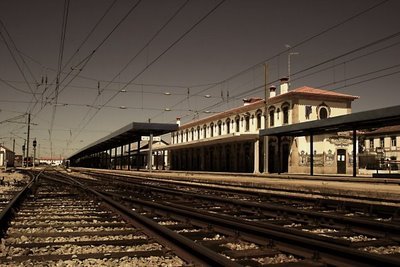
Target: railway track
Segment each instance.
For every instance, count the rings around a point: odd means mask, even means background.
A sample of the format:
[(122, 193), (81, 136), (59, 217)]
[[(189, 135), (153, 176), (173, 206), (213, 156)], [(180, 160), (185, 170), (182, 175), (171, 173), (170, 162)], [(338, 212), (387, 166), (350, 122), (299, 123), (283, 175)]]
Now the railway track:
[(60, 179), (51, 174), (39, 174), (9, 203), (12, 207), (6, 224), (2, 225), (3, 236), (1, 244), (0, 265), (5, 266), (110, 266), (181, 266), (198, 265), (227, 266), (236, 264), (218, 254), (203, 248), (192, 242), (188, 244), (187, 240), (167, 229), (154, 223), (147, 222), (146, 218), (137, 214), (102, 195), (71, 180)]
[[(193, 236), (196, 243), (211, 243), (211, 248), (243, 265), (256, 266), (275, 260), (285, 262), (296, 261), (306, 265), (315, 266), (315, 264), (345, 266), (357, 265), (374, 266), (385, 264), (395, 266), (399, 264), (399, 254), (398, 221), (384, 222), (357, 218), (320, 212), (310, 211), (296, 207), (269, 205), (245, 201), (242, 196), (230, 200), (225, 197), (207, 196), (198, 192), (191, 193), (186, 187), (184, 191), (169, 187), (167, 188), (145, 182), (145, 185), (131, 182), (120, 181), (114, 176), (107, 183), (105, 177), (93, 179), (82, 179), (86, 184), (97, 187), (96, 191), (101, 191), (151, 219), (175, 230), (184, 235)], [(381, 257), (382, 251), (391, 253)], [(230, 247), (231, 251), (222, 249)]]

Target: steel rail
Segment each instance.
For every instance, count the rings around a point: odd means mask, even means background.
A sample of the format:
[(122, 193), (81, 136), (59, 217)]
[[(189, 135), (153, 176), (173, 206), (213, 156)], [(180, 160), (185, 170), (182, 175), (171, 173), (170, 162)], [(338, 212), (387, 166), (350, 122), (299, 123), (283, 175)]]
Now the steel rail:
[[(112, 198), (91, 188), (68, 176), (62, 176), (82, 189), (95, 195), (99, 198), (127, 216), (141, 223), (145, 227), (150, 229), (159, 235), (182, 248), (193, 257), (192, 260), (203, 265), (203, 264), (211, 266), (224, 266), (235, 267), (242, 266), (207, 248), (202, 246), (187, 238), (167, 228), (160, 225), (152, 220), (141, 215), (133, 211), (129, 208), (112, 199)], [(62, 180), (46, 175), (42, 175), (43, 178), (54, 180), (64, 183), (68, 183), (68, 181)]]
[(8, 203), (0, 213), (0, 238), (4, 237), (4, 235), (6, 232), (10, 222), (13, 216), (15, 211), (21, 203), (26, 196), (31, 192), (32, 187), (36, 184), (37, 180), (37, 178), (40, 174), (36, 175), (36, 176), (30, 173), (27, 174), (31, 176), (31, 178), (27, 185), (24, 186)]
[[(146, 188), (162, 193), (173, 194), (179, 196), (184, 196), (198, 198), (203, 199), (209, 201), (213, 201), (225, 203), (242, 206), (249, 208), (255, 208), (263, 210), (274, 211), (280, 211), (295, 214), (299, 214), (313, 218), (323, 218), (327, 220), (334, 220), (335, 222), (344, 224), (351, 223), (352, 225), (364, 228), (370, 228), (384, 232), (392, 234), (400, 234), (400, 225), (391, 224), (386, 222), (368, 220), (357, 218), (340, 216), (338, 215), (318, 212), (316, 211), (302, 210), (292, 207), (281, 206), (274, 204), (251, 202), (244, 201), (232, 199), (228, 199), (207, 195), (201, 195), (193, 193), (187, 192), (182, 192), (181, 190), (168, 188), (168, 189), (161, 186), (155, 185), (141, 184), (138, 186)], [(125, 186), (133, 186), (126, 182), (122, 182), (127, 184)]]
[(325, 252), (326, 256), (339, 258), (343, 260), (343, 262), (351, 262), (354, 264), (364, 264), (367, 266), (400, 266), (400, 259), (388, 256), (375, 255), (354, 249), (314, 239), (282, 232), (278, 230), (266, 229), (268, 228), (253, 225), (237, 220), (230, 216), (214, 214), (212, 214), (180, 205), (170, 203), (162, 204), (146, 201), (130, 197), (126, 197), (116, 194), (104, 193), (115, 197), (122, 198), (126, 201), (130, 201), (140, 205), (176, 214), (216, 225), (227, 228), (234, 229), (241, 232), (268, 239), (272, 238), (276, 240), (303, 248), (308, 248), (311, 250), (319, 250), (322, 257)]

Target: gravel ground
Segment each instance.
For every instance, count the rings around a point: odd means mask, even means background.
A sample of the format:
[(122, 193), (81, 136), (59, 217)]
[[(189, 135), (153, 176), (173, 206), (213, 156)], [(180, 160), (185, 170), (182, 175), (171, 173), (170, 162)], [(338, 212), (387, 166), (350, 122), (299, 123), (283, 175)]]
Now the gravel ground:
[(20, 186), (24, 184), (25, 184), (29, 181), (29, 177), (25, 176), (20, 173), (16, 172), (11, 173), (0, 171), (0, 194), (2, 194), (8, 191), (12, 191), (17, 190), (22, 187)]
[(79, 246), (70, 244), (66, 245), (58, 246), (49, 246), (37, 248), (38, 247), (28, 248), (23, 248), (8, 246), (1, 252), (0, 256), (13, 256), (40, 255), (74, 255), (78, 254), (101, 253), (123, 252), (144, 251), (161, 250), (162, 246), (157, 243), (152, 243), (135, 246), (117, 246), (111, 245), (89, 246)]
[(300, 260), (301, 259), (296, 259), (293, 255), (277, 254), (276, 256), (272, 257), (254, 258), (252, 260), (256, 261), (261, 264), (263, 265), (272, 264), (286, 263), (291, 262), (299, 262)]
[(398, 254), (400, 257), (400, 246), (383, 246), (379, 247), (369, 246), (370, 247), (360, 248), (360, 250), (366, 251), (370, 253), (382, 254), (386, 255), (393, 254)]
[(19, 263), (13, 262), (2, 264), (2, 266), (12, 267), (78, 267), (86, 266), (105, 267), (115, 266), (122, 267), (131, 267), (135, 266), (140, 267), (157, 267), (155, 266), (167, 267), (184, 266), (185, 264), (180, 258), (176, 257), (147, 257), (137, 258), (125, 257), (118, 259), (90, 259), (82, 260), (74, 259), (63, 261), (49, 261), (45, 262), (31, 261), (27, 261)]
[(43, 243), (62, 242), (66, 242), (89, 241), (94, 240), (99, 241), (122, 240), (129, 240), (148, 239), (147, 235), (139, 235), (127, 234), (129, 235), (99, 236), (96, 235), (86, 236), (60, 237), (31, 237), (33, 236), (28, 237), (24, 236), (13, 238), (14, 237), (9, 237), (4, 241), (6, 245), (18, 244), (23, 243)]
[(220, 245), (223, 247), (226, 247), (230, 249), (231, 250), (244, 250), (255, 249), (259, 249), (259, 248), (256, 244), (242, 241), (237, 241), (239, 242), (231, 243), (232, 242)]

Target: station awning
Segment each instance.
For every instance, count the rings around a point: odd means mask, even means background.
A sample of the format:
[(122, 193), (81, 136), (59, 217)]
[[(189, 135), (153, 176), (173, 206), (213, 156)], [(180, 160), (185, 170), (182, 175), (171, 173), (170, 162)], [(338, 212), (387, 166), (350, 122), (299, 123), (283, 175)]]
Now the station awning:
[(168, 145), (165, 149), (172, 150), (183, 149), (201, 147), (211, 145), (242, 141), (249, 141), (258, 139), (259, 134), (243, 133), (231, 133), (225, 135), (217, 136), (210, 138), (190, 141), (188, 142), (173, 144)]
[(380, 127), (400, 124), (400, 105), (391, 107), (354, 113), (340, 116), (333, 117), (321, 120), (317, 120), (306, 122), (259, 130), (260, 136), (306, 136), (312, 134), (316, 135), (320, 134), (353, 130), (370, 129), (375, 129)]
[(109, 149), (136, 142), (141, 140), (141, 136), (148, 136), (151, 134), (154, 136), (158, 136), (174, 131), (178, 129), (178, 124), (153, 123), (149, 123), (133, 122), (110, 134), (87, 146), (83, 148), (68, 158), (71, 159), (76, 159), (95, 153), (105, 151)]

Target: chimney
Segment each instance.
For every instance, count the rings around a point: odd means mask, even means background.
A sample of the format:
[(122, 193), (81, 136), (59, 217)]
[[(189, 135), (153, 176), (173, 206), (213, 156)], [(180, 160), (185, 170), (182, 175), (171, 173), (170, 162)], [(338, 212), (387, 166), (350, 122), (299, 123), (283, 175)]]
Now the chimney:
[(179, 128), (181, 124), (180, 117), (177, 117), (176, 119), (176, 123), (178, 126)]
[(243, 105), (246, 106), (250, 104), (250, 99), (244, 98), (243, 101), (244, 102)]
[(280, 94), (284, 94), (288, 92), (289, 85), (288, 80), (288, 78), (286, 77), (282, 78), (280, 80), (281, 83), (280, 86)]
[(276, 87), (273, 85), (271, 85), (269, 89), (269, 97), (271, 98), (276, 96)]

